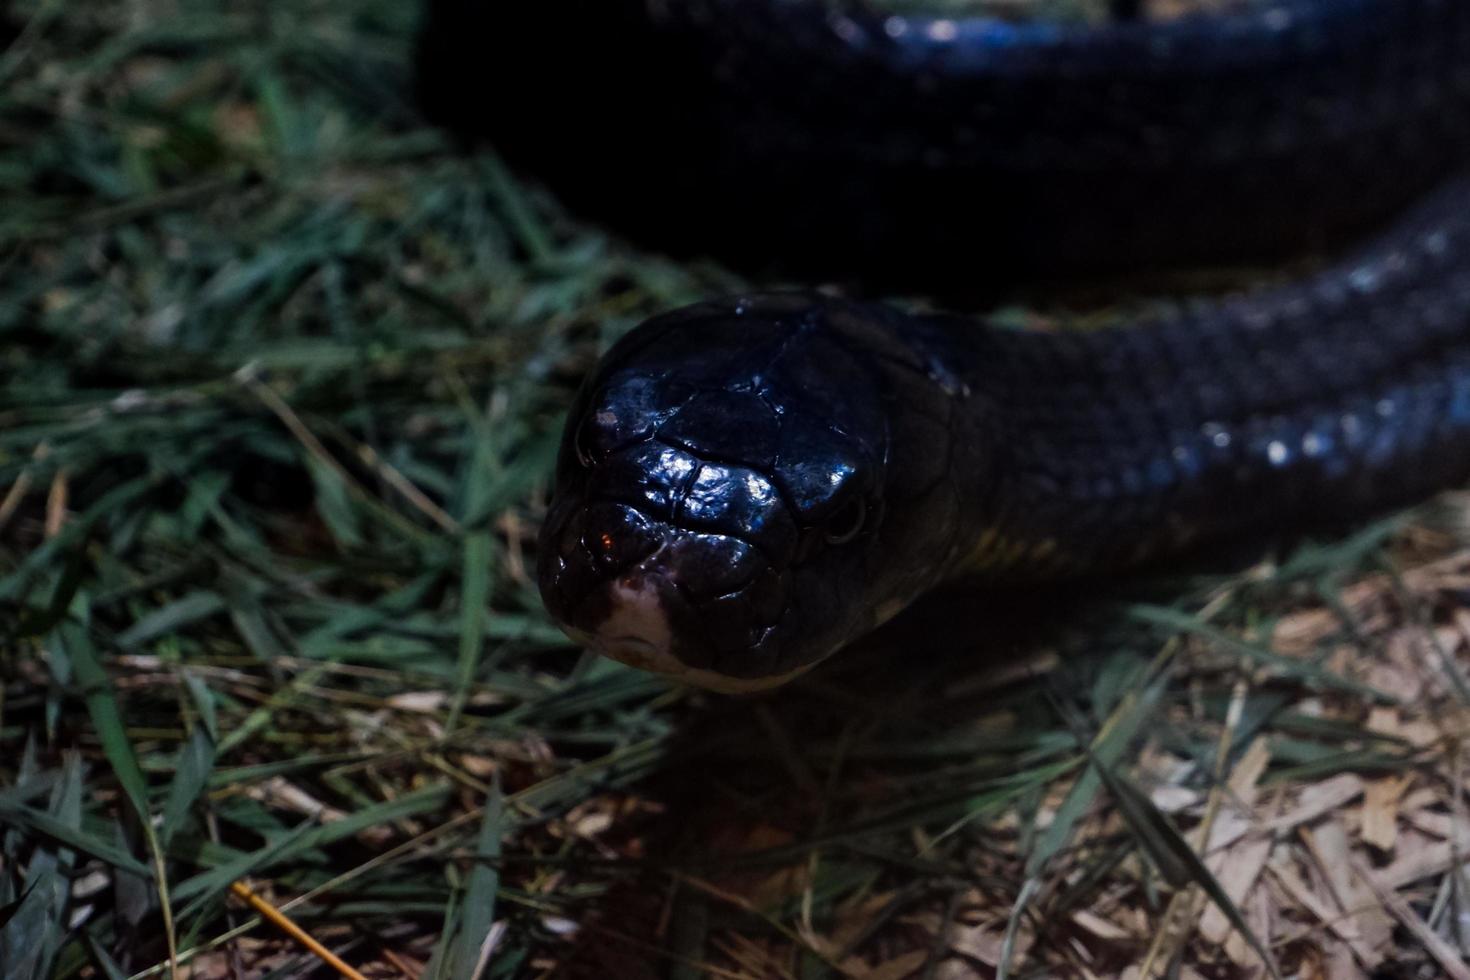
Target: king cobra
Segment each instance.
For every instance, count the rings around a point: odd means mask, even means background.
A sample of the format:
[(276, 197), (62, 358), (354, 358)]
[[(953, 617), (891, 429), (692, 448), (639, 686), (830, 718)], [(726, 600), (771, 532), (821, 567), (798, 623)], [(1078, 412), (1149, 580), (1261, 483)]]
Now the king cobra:
[[(538, 14), (480, 13), (501, 57), (488, 56), (484, 131), (514, 162), (534, 169), (576, 204), (626, 221), (642, 215), (671, 248), (717, 249), (802, 274), (911, 281), (916, 270), (971, 284), (1249, 261), (1264, 263), (1324, 247), (1332, 257), (1295, 277), (1173, 305), (1090, 330), (1033, 330), (810, 292), (764, 292), (717, 299), (654, 317), (621, 338), (598, 364), (571, 405), (540, 545), (539, 587), (548, 610), (573, 638), (611, 657), (720, 691), (772, 687), (813, 666), (938, 584), (964, 576), (1025, 581), (1121, 570), (1202, 542), (1312, 518), (1352, 518), (1470, 478), (1470, 179), (1462, 175), (1470, 141), (1470, 5), (1457, 0), (1250, 0), (1172, 19), (1062, 23), (886, 16), (861, 3), (809, 0), (599, 0), (533, 4)], [(461, 4), (442, 3), (424, 50), (443, 44)]]

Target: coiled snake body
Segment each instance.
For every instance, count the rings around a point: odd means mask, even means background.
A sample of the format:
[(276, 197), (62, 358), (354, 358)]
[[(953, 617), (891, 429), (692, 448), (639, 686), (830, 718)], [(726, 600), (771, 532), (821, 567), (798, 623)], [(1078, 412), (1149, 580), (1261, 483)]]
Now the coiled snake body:
[[(813, 267), (942, 269), (947, 275), (1090, 271), (1274, 255), (1349, 236), (1361, 244), (1309, 277), (1098, 330), (1035, 332), (806, 293), (769, 293), (709, 302), (654, 318), (623, 338), (604, 358), (572, 406), (541, 546), (540, 588), (549, 610), (575, 636), (613, 656), (719, 689), (769, 686), (817, 662), (938, 583), (962, 574), (1042, 577), (1118, 568), (1198, 542), (1304, 515), (1353, 515), (1470, 478), (1470, 181), (1459, 176), (1470, 140), (1470, 6), (1454, 0), (1278, 0), (1216, 15), (1088, 27), (891, 17), (817, 0), (625, 0), (598, 6), (632, 50), (623, 115), (530, 140), (509, 113), (495, 137), (553, 175), (612, 163), (624, 209), (665, 209), (671, 241), (703, 223), (742, 242), (743, 253), (795, 253)], [(610, 79), (609, 33), (575, 67)]]

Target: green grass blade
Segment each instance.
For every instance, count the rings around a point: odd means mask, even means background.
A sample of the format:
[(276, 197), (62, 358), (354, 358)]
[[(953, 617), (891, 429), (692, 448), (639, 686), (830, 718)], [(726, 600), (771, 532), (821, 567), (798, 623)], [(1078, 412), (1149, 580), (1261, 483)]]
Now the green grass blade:
[[(1058, 809), (1051, 824), (1039, 835), (1026, 863), (1026, 874), (1028, 879), (1038, 876), (1045, 865), (1065, 847), (1075, 827), (1090, 807), (1102, 785), (1102, 778), (1096, 761), (1083, 771)], [(1164, 678), (1160, 678), (1140, 691), (1127, 693), (1109, 720), (1097, 734), (1087, 749), (1092, 759), (1107, 765), (1115, 764), (1131, 744), (1153, 712), (1165, 688)]]
[(452, 977), (456, 980), (473, 980), (478, 974), (478, 966), (482, 950), (489, 937), (494, 920), (499, 876), (497, 864), (501, 854), (501, 839), (505, 832), (505, 814), (504, 801), (497, 784), (493, 789), (487, 801), (461, 908)]
[(106, 757), (139, 821), (141, 830), (153, 860), (153, 883), (158, 892), (170, 962), (176, 963), (177, 952), (162, 847), (155, 833), (148, 806), (146, 782), (126, 732), (111, 683), (98, 661), (90, 639), (82, 628), (73, 622), (60, 626), (58, 637), (65, 646)]
[(1256, 662), (1271, 668), (1283, 676), (1294, 678), (1319, 688), (1342, 691), (1388, 704), (1398, 703), (1398, 699), (1389, 693), (1360, 682), (1345, 678), (1315, 664), (1280, 655), (1262, 646), (1241, 639), (1185, 613), (1163, 606), (1136, 605), (1129, 608), (1129, 615), (1138, 621), (1181, 633), (1191, 634), (1243, 655)]
[(158, 833), (161, 846), (166, 849), (176, 833), (184, 829), (190, 808), (209, 781), (215, 758), (215, 744), (206, 727), (201, 724), (193, 730), (179, 755), (174, 776), (165, 801)]
[(1165, 879), (1177, 888), (1193, 883), (1204, 892), (1252, 947), (1273, 979), (1282, 980), (1282, 974), (1264, 944), (1251, 928), (1244, 915), (1231, 899), (1217, 879), (1165, 815), (1131, 781), (1111, 767), (1098, 763), (1097, 768), (1133, 834)]
[(153, 873), (151, 868), (121, 848), (92, 836), (85, 831), (62, 822), (44, 811), (27, 806), (0, 802), (0, 822), (13, 825), (33, 834), (48, 838), (59, 844), (100, 860), (109, 865), (142, 876), (151, 877)]

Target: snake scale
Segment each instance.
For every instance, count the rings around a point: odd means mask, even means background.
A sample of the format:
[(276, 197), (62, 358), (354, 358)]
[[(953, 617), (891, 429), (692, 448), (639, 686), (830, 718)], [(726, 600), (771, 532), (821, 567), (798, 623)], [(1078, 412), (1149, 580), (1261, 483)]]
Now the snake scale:
[[(424, 91), (471, 85), (494, 96), (441, 108), (440, 117), (485, 136), (587, 211), (646, 226), (670, 248), (721, 247), (737, 263), (782, 258), (782, 269), (912, 282), (929, 274), (965, 284), (1279, 258), (1331, 243), (1337, 258), (1296, 279), (1198, 300), (1095, 330), (1029, 330), (811, 292), (759, 293), (706, 302), (652, 318), (614, 345), (584, 384), (570, 413), (540, 547), (540, 586), (547, 608), (571, 635), (608, 655), (720, 690), (769, 687), (817, 663), (939, 583), (965, 575), (1029, 580), (1117, 570), (1200, 542), (1309, 517), (1359, 515), (1470, 478), (1470, 178), (1461, 176), (1470, 143), (1470, 5), (1454, 0), (1274, 0), (1164, 20), (1070, 24), (882, 15), (859, 3), (812, 0), (606, 0), (525, 5), (516, 13), (442, 0), (425, 31)], [(500, 37), (469, 74), (445, 55), (454, 36)]]

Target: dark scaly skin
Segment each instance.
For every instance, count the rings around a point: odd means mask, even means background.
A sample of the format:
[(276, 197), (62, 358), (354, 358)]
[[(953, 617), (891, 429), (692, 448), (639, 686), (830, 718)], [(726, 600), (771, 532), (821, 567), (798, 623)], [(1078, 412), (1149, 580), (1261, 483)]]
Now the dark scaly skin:
[(719, 255), (753, 269), (963, 292), (1027, 277), (1099, 273), (1202, 262), (1268, 261), (1373, 230), (1464, 161), (1470, 113), (1470, 5), (1457, 0), (1275, 0), (1232, 14), (1088, 27), (886, 18), (848, 0), (550, 0), (519, 4), (431, 0), (419, 74), (429, 112), (467, 136), (481, 136), (584, 212), (666, 248)]
[[(626, 577), (656, 583), (673, 626), (673, 654), (711, 686), (787, 676), (862, 634), (937, 583), (962, 574), (1038, 578), (1128, 567), (1196, 541), (1299, 519), (1354, 515), (1470, 478), (1470, 185), (1455, 182), (1358, 255), (1302, 283), (1203, 306), (1183, 314), (1091, 332), (1023, 332), (813, 295), (765, 294), (691, 307), (651, 320), (614, 346), (573, 407), (542, 544), (541, 586), (550, 612), (574, 630), (594, 637), (609, 615), (607, 583)], [(856, 537), (844, 538), (858, 498), (866, 515)]]
[[(1470, 477), (1470, 186), (1458, 179), (1470, 126), (1470, 6), (1450, 0), (1285, 0), (1240, 15), (1067, 31), (875, 18), (809, 3), (696, 0), (671, 4), (600, 0), (493, 16), (546, 32), (546, 9), (596, 39), (548, 73), (583, 94), (588, 116), (547, 128), (545, 115), (483, 114), (497, 144), (590, 207), (659, 214), (668, 240), (704, 233), (823, 266), (987, 276), (999, 270), (1088, 271), (1278, 254), (1362, 228), (1442, 182), (1426, 203), (1319, 276), (1245, 298), (1198, 304), (1188, 313), (1090, 333), (1028, 333), (812, 295), (756, 295), (683, 309), (643, 324), (611, 350), (573, 406), (541, 547), (540, 587), (550, 612), (574, 635), (613, 655), (715, 687), (763, 686), (817, 662), (943, 580), (967, 573), (1045, 577), (1121, 568), (1195, 542), (1308, 515), (1354, 515)], [(512, 29), (487, 76), (505, 89), (533, 46)]]

